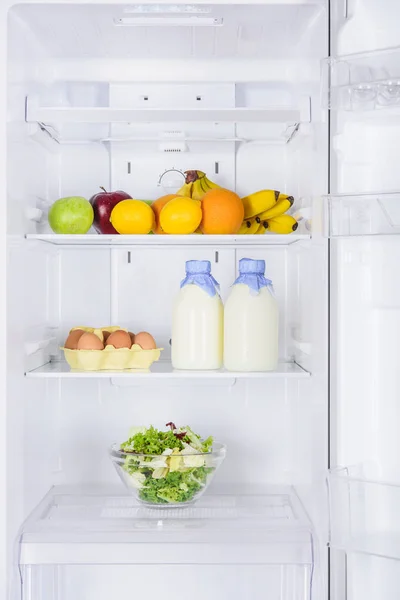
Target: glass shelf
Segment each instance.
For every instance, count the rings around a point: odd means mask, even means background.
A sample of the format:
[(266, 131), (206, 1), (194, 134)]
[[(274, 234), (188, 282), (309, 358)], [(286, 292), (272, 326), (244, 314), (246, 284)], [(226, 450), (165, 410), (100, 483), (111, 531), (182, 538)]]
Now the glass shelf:
[(165, 564), (167, 555), (170, 564), (286, 564), (313, 565), (313, 530), (294, 488), (288, 487), (268, 488), (261, 493), (227, 488), (205, 495), (192, 507), (177, 509), (143, 507), (120, 487), (95, 488), (53, 487), (22, 526), (20, 538), (20, 565), (113, 564)]
[(400, 192), (377, 192), (366, 194), (345, 194), (331, 195), (323, 197), (324, 229), (328, 237), (345, 236), (382, 235), (400, 234)]
[(400, 484), (380, 481), (379, 477), (373, 478), (376, 473), (373, 467), (354, 467), (332, 469), (328, 477), (330, 508), (330, 524), (331, 534), (330, 543), (331, 547), (351, 553), (360, 553), (394, 559), (400, 561)]
[(157, 108), (127, 108), (93, 107), (53, 106), (45, 107), (31, 107), (28, 103), (26, 118), (28, 122), (67, 124), (65, 123), (140, 123), (197, 122), (260, 123), (271, 122), (296, 123), (306, 120), (304, 115), (302, 119), (302, 111), (298, 108), (284, 107), (250, 108), (245, 107), (227, 108), (171, 108), (167, 109)]
[(38, 241), (61, 246), (119, 247), (142, 246), (158, 246), (163, 247), (186, 246), (202, 246), (223, 247), (280, 245), (285, 246), (304, 240), (310, 239), (310, 235), (304, 234), (267, 234), (261, 235), (148, 235), (99, 235), (95, 234), (77, 235), (37, 234), (27, 234), (25, 239)]
[[(145, 108), (141, 107), (91, 106), (42, 106), (38, 97), (31, 96), (26, 99), (25, 118), (31, 129), (29, 134), (41, 144), (55, 144), (129, 143), (135, 151), (144, 146), (153, 151), (168, 152), (185, 152), (202, 144), (219, 143), (287, 143), (294, 137), (302, 123), (309, 123), (311, 119), (310, 98), (306, 96), (296, 99), (295, 104), (254, 107), (225, 105), (222, 101), (214, 107), (157, 107)], [(218, 97), (218, 88), (213, 93)]]
[(221, 380), (244, 379), (294, 378), (306, 378), (310, 377), (310, 373), (294, 362), (279, 362), (277, 370), (268, 372), (231, 372), (223, 369), (212, 371), (206, 371), (174, 370), (170, 362), (165, 360), (161, 360), (152, 364), (150, 370), (137, 371), (73, 371), (65, 361), (55, 362), (50, 362), (25, 374), (30, 378), (109, 378), (122, 380), (153, 381), (162, 379), (187, 380), (199, 379), (197, 380), (211, 379), (217, 381)]
[(378, 51), (361, 53), (326, 59), (323, 63), (323, 103), (325, 108), (353, 111), (376, 110), (393, 107), (400, 107), (400, 47), (394, 47)]

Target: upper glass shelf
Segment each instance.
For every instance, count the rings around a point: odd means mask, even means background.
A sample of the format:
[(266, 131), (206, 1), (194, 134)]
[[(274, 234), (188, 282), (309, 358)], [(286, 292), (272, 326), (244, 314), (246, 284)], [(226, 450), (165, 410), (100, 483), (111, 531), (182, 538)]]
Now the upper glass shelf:
[[(288, 143), (296, 133), (302, 123), (309, 123), (311, 118), (310, 98), (304, 95), (291, 104), (280, 103), (272, 104), (265, 102), (260, 107), (248, 106), (235, 106), (235, 102), (228, 98), (223, 98), (213, 106), (203, 107), (195, 107), (187, 101), (188, 105), (179, 107), (179, 97), (173, 106), (164, 106), (160, 100), (158, 106), (144, 107), (121, 102), (118, 106), (103, 105), (99, 106), (59, 105), (50, 105), (35, 96), (28, 96), (26, 100), (25, 119), (32, 127), (32, 135), (37, 137), (41, 133), (59, 144), (88, 143), (136, 143), (154, 145), (161, 151), (176, 152), (185, 152), (191, 145), (213, 142), (225, 143), (258, 141), (263, 142)], [(218, 98), (218, 88), (212, 91)]]
[(45, 234), (28, 234), (24, 236), (29, 240), (34, 240), (59, 246), (120, 247), (143, 246), (168, 247), (185, 246), (211, 246), (215, 248), (221, 247), (254, 246), (285, 246), (293, 244), (301, 240), (311, 239), (309, 234), (267, 234), (261, 235), (147, 235), (103, 235), (97, 234), (75, 235)]
[(338, 110), (357, 111), (376, 110), (388, 108), (400, 108), (400, 46), (381, 50), (330, 58), (323, 61), (323, 107)]

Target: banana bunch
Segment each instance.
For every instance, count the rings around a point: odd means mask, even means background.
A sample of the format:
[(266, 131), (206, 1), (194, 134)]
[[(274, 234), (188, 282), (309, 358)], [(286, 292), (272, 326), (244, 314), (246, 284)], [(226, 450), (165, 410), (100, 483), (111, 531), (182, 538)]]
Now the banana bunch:
[(185, 172), (185, 183), (176, 193), (180, 196), (186, 196), (192, 198), (192, 199), (201, 201), (205, 194), (210, 190), (216, 188), (220, 188), (220, 186), (209, 180), (204, 172), (197, 170), (190, 170)]
[(238, 234), (264, 234), (267, 230), (272, 233), (287, 234), (297, 230), (298, 224), (294, 217), (284, 214), (292, 207), (294, 200), (293, 196), (282, 194), (274, 190), (261, 190), (243, 198), (242, 199), (245, 211), (243, 223)]

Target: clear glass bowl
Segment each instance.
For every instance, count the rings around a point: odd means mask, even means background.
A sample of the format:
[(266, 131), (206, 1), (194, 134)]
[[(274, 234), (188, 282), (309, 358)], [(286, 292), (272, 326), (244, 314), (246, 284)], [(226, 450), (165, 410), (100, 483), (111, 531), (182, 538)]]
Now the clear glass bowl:
[(118, 444), (113, 444), (109, 451), (110, 457), (121, 479), (127, 488), (142, 504), (159, 508), (164, 506), (169, 508), (174, 506), (179, 507), (192, 504), (203, 494), (226, 455), (226, 446), (218, 442), (214, 442), (212, 451), (208, 453), (201, 453), (181, 455), (156, 455), (129, 453), (121, 451)]

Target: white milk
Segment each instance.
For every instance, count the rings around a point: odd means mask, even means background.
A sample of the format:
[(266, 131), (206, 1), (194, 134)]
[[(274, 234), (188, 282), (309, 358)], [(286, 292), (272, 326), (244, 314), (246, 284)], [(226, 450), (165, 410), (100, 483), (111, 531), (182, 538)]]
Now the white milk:
[(278, 357), (278, 331), (279, 315), (277, 302), (273, 294), (270, 286), (262, 287), (257, 293), (244, 283), (239, 283), (234, 285), (225, 304), (224, 315), (224, 366), (231, 371), (268, 371), (277, 369)]
[(174, 305), (172, 323), (172, 366), (177, 369), (204, 370), (218, 369), (222, 366), (223, 358), (223, 305), (219, 293), (211, 296), (199, 286), (194, 284), (186, 284), (180, 291)]

